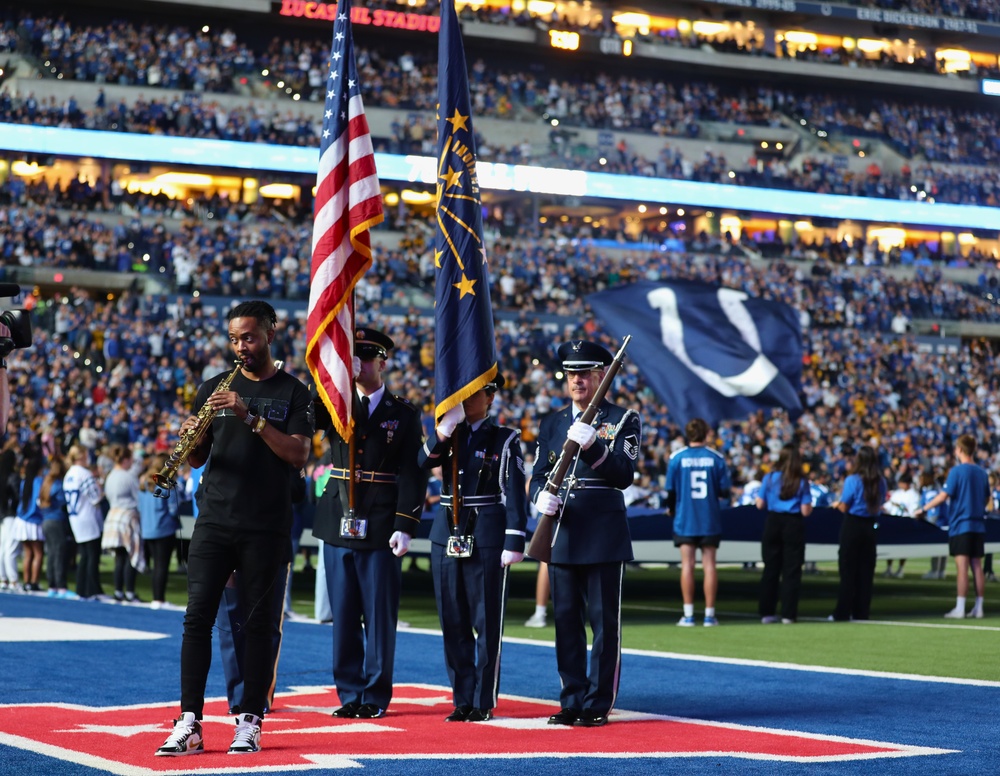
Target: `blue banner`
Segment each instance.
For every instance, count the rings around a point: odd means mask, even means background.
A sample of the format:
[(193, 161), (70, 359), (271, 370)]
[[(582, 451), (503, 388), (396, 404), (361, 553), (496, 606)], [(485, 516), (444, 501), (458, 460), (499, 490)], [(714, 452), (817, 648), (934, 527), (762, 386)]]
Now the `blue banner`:
[(436, 267), (435, 398), (437, 419), (493, 380), (497, 372), (497, 365), (485, 243), (483, 237), (481, 196), (476, 170), (475, 147), (465, 54), (453, 0), (442, 2), (439, 47)]
[(761, 409), (784, 408), (795, 419), (803, 410), (799, 399), (802, 365), (802, 338), (798, 314), (791, 306), (750, 297), (741, 291), (694, 282), (676, 281), (667, 283), (641, 282), (590, 295), (587, 302), (617, 340), (629, 334), (633, 335), (628, 354), (659, 397), (665, 402), (673, 419), (682, 425), (694, 417), (701, 417), (713, 425), (723, 420), (742, 419)]

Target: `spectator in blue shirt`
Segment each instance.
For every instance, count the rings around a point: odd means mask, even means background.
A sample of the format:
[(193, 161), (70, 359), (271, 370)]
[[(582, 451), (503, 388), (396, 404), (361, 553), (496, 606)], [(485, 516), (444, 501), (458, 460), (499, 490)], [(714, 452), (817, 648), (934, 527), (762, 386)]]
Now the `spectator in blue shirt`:
[(844, 513), (841, 526), (838, 559), (840, 582), (837, 604), (831, 619), (837, 621), (869, 619), (876, 559), (876, 522), (886, 498), (887, 485), (880, 471), (880, 464), (877, 453), (871, 446), (863, 445), (857, 452), (841, 493), (833, 507)]
[(782, 447), (775, 470), (765, 475), (756, 503), (757, 508), (768, 512), (762, 539), (762, 558), (764, 563), (759, 603), (762, 624), (778, 623), (777, 608), (780, 594), (782, 623), (789, 624), (796, 622), (805, 550), (804, 518), (812, 513), (811, 495), (808, 480), (804, 473), (802, 457), (796, 445), (787, 444)]
[(667, 504), (669, 512), (674, 515), (673, 529), (674, 545), (680, 548), (682, 561), (681, 584), (683, 603), (683, 615), (677, 624), (686, 627), (694, 626), (695, 565), (697, 550), (701, 549), (704, 580), (705, 613), (704, 626), (714, 626), (718, 624), (715, 614), (715, 606), (718, 584), (716, 568), (716, 554), (722, 531), (720, 499), (729, 499), (731, 486), (728, 468), (722, 455), (706, 444), (710, 430), (706, 420), (695, 418), (686, 424), (685, 435), (689, 444), (671, 456), (666, 477)]
[[(944, 615), (947, 619), (982, 618), (985, 583), (982, 561), (985, 551), (985, 514), (992, 504), (987, 472), (973, 462), (977, 447), (976, 439), (967, 433), (958, 438), (955, 449), (955, 455), (959, 463), (950, 470), (942, 493), (917, 510), (918, 517), (948, 500), (950, 554), (955, 558), (957, 577), (957, 596), (955, 608)], [(973, 608), (966, 614), (965, 608), (968, 590), (968, 576), (970, 565), (974, 576), (976, 599)]]
[[(942, 485), (936, 472), (932, 471), (926, 471), (921, 475), (920, 486), (920, 507), (926, 506), (938, 495), (942, 492)], [(948, 528), (946, 505), (942, 504), (925, 510), (921, 515), (924, 520), (944, 530)], [(923, 575), (922, 579), (936, 579), (941, 580), (945, 578), (947, 560), (946, 556), (931, 557), (931, 569)]]

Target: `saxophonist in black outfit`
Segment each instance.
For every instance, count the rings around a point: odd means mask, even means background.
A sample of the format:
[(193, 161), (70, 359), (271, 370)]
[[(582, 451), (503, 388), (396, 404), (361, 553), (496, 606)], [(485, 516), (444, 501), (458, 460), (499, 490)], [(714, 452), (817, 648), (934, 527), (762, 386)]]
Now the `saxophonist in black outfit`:
[(488, 414), (498, 389), (505, 384), (499, 372), (494, 381), (463, 401), (461, 406), (445, 413), (435, 431), (435, 438), (425, 443), (418, 460), (427, 471), (441, 465), (443, 486), (442, 504), (448, 508), (438, 513), (431, 528), (433, 581), (440, 622), (444, 637), (445, 663), (453, 690), (454, 711), (445, 718), (447, 722), (490, 721), (498, 699), (502, 634), (509, 565), (523, 560), (527, 519), (526, 478), (518, 431), (497, 425)]

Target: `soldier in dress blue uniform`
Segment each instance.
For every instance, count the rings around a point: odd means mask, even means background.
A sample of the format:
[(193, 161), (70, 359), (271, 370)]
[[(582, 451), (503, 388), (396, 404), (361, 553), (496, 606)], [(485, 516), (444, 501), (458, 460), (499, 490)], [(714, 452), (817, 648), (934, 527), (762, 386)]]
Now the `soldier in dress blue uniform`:
[[(527, 519), (525, 471), (518, 430), (499, 426), (488, 415), (498, 388), (504, 387), (504, 377), (499, 373), (494, 381), (463, 401), (459, 411), (446, 413), (435, 430), (435, 438), (424, 444), (419, 461), (426, 470), (441, 465), (443, 487), (442, 504), (449, 508), (438, 510), (431, 529), (433, 578), (438, 611), (444, 638), (445, 662), (453, 690), (454, 711), (446, 717), (446, 722), (491, 720), (497, 701), (504, 611), (507, 597), (507, 567), (523, 559)], [(457, 525), (453, 522), (453, 444), (458, 444), (459, 518)]]
[[(324, 562), (333, 618), (333, 676), (342, 706), (332, 713), (337, 717), (370, 719), (383, 717), (392, 695), (392, 681), (402, 573), (400, 561), (419, 525), (427, 478), (417, 462), (422, 440), (420, 412), (407, 401), (388, 392), (381, 377), (394, 342), (381, 331), (360, 327), (355, 334), (356, 374), (353, 410), (355, 457), (355, 501), (350, 511), (348, 488), (350, 445), (334, 432), (330, 436), (332, 474), (318, 503), (313, 532), (323, 542)], [(323, 417), (317, 427), (331, 427), (328, 417)]]
[[(555, 533), (549, 570), (555, 622), (557, 663), (561, 680), (560, 711), (549, 719), (550, 724), (596, 727), (606, 724), (617, 695), (621, 650), (621, 590), (625, 563), (633, 557), (622, 490), (632, 484), (641, 438), (641, 421), (639, 415), (602, 399), (592, 426), (574, 419), (588, 407), (614, 357), (597, 343), (578, 340), (561, 344), (557, 354), (567, 375), (567, 388), (573, 404), (542, 419), (530, 491), (538, 512), (551, 515), (562, 514)], [(580, 444), (579, 456), (557, 496), (543, 489), (567, 438)], [(589, 673), (585, 622), (589, 620), (593, 633)]]

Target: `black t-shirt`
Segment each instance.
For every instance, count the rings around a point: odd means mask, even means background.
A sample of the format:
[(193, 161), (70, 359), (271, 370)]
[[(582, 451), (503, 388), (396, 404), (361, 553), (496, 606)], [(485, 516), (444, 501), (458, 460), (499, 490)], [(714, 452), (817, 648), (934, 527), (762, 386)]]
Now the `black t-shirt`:
[[(292, 518), (291, 493), (292, 476), (298, 477), (298, 471), (277, 456), (248, 425), (230, 410), (216, 414), (211, 426), (212, 447), (197, 494), (199, 522), (250, 531), (263, 531), (290, 534)], [(279, 371), (265, 381), (251, 381), (238, 372), (229, 389), (238, 392), (249, 408), (283, 433), (311, 437), (313, 430), (312, 402), (307, 387), (284, 371)], [(203, 383), (198, 390), (194, 406), (196, 413), (226, 374), (222, 373)]]

